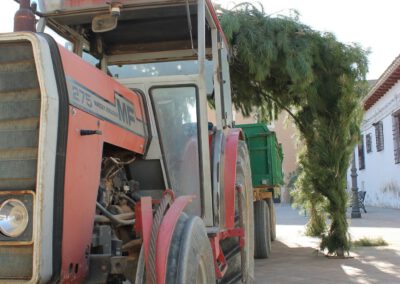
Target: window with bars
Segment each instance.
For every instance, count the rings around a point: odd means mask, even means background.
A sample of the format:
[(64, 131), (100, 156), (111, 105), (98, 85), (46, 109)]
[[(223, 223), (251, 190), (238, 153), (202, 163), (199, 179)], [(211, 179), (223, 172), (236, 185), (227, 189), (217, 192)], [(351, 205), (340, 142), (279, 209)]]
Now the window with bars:
[(395, 162), (396, 164), (400, 163), (400, 110), (393, 114), (393, 129), (394, 149), (394, 156)]
[(358, 160), (359, 170), (365, 169), (365, 165), (364, 148), (364, 135), (361, 135), (360, 143), (358, 145)]
[(372, 137), (371, 133), (370, 133), (366, 135), (366, 152), (368, 153), (372, 152)]
[(381, 121), (378, 122), (373, 124), (375, 128), (376, 144), (376, 148), (378, 152), (383, 150), (384, 148), (384, 141), (383, 126), (383, 122)]

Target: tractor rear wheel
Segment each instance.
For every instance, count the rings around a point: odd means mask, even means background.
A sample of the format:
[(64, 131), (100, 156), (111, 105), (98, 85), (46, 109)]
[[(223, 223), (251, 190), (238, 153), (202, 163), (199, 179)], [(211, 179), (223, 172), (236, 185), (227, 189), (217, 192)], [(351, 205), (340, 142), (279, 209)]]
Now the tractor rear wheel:
[(134, 284), (144, 284), (146, 283), (145, 272), (145, 259), (144, 252), (144, 248), (142, 245), (140, 252), (136, 269), (136, 275)]
[[(242, 280), (243, 283), (254, 283), (254, 243), (253, 204), (253, 193), (249, 155), (245, 141), (239, 141), (237, 153), (236, 180), (236, 185), (242, 189), (236, 191), (235, 202), (235, 215), (236, 225), (238, 228), (242, 224), (244, 231), (244, 246), (240, 248), (238, 238), (229, 238), (221, 242), (221, 244), (224, 254), (227, 260), (228, 268), (223, 280), (224, 284), (226, 282), (232, 283), (236, 280)], [(239, 206), (239, 199), (241, 203)]]
[(188, 216), (183, 213), (179, 219), (173, 235), (168, 258), (166, 284), (184, 284), (189, 283), (200, 284), (215, 283), (216, 281), (213, 255), (209, 239), (202, 219), (196, 216)]
[(254, 203), (254, 214), (255, 232), (254, 236), (255, 244), (255, 249), (254, 254), (255, 258), (261, 258), (261, 259), (270, 257), (271, 251), (271, 236), (270, 232), (271, 228), (270, 223), (270, 214), (269, 207), (266, 201), (262, 200), (259, 200)]

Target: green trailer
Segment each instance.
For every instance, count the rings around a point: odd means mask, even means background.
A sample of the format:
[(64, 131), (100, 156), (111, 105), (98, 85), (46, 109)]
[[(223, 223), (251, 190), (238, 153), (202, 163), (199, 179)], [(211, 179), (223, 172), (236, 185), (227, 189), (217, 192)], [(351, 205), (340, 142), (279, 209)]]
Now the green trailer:
[(277, 140), (275, 132), (269, 130), (265, 124), (259, 123), (255, 124), (246, 124), (236, 125), (237, 128), (241, 128), (244, 134), (246, 143), (250, 154), (250, 159), (252, 175), (252, 180), (254, 191), (254, 200), (255, 258), (268, 258), (271, 252), (271, 241), (275, 240), (276, 236), (276, 222), (273, 198), (280, 194), (280, 187), (283, 183), (283, 174), (282, 167), (283, 157), (282, 146)]
[(258, 188), (269, 188), (280, 187), (283, 183), (283, 179), (282, 164), (283, 158), (282, 145), (277, 140), (275, 132), (269, 130), (265, 124), (259, 123), (257, 124), (246, 124), (236, 125), (237, 128), (241, 128), (245, 135), (246, 142), (250, 155), (253, 187)]

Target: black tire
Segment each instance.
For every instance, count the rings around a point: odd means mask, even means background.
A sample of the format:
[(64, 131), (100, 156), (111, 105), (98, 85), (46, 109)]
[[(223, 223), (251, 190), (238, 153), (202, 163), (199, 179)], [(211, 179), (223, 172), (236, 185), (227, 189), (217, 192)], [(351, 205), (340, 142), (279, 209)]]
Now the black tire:
[(188, 216), (183, 213), (180, 218), (174, 232), (168, 258), (166, 284), (186, 284), (186, 283), (201, 284), (216, 283), (214, 261), (212, 251), (205, 227), (202, 219), (196, 216)]
[[(238, 238), (229, 238), (223, 241), (221, 244), (224, 254), (227, 258), (228, 269), (222, 281), (224, 283), (233, 281), (234, 279), (238, 280), (242, 280), (243, 283), (254, 283), (254, 245), (253, 200), (253, 191), (251, 177), (251, 173), (249, 157), (247, 147), (244, 141), (239, 141), (237, 153), (236, 185), (241, 185), (242, 189), (240, 193), (237, 190), (236, 195), (235, 215), (239, 218), (236, 218), (236, 226), (239, 227), (241, 222), (243, 223), (245, 234), (245, 242), (244, 246), (240, 251)], [(239, 207), (238, 200), (239, 194), (241, 194), (242, 206), (242, 216), (239, 216)]]
[(136, 273), (135, 282), (132, 283), (134, 284), (144, 284), (146, 283), (145, 272), (145, 261), (144, 252), (144, 248), (142, 245), (140, 252), (136, 269)]
[(254, 203), (254, 217), (255, 231), (254, 238), (255, 244), (254, 257), (260, 259), (269, 258), (271, 251), (270, 218), (270, 214), (269, 207), (266, 201), (262, 200), (259, 200)]
[(272, 199), (268, 199), (267, 202), (268, 202), (270, 217), (270, 229), (271, 241), (275, 241), (276, 239), (276, 214), (275, 207), (274, 203)]

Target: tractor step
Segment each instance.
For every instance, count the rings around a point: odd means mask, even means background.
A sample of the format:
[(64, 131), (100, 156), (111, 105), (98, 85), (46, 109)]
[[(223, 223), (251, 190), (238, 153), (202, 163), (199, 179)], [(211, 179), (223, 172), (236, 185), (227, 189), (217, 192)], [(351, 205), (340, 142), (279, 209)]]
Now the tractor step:
[(240, 246), (238, 245), (237, 245), (233, 247), (230, 251), (225, 254), (225, 257), (226, 261), (227, 261), (239, 254), (240, 254), (241, 250)]
[(240, 272), (237, 274), (229, 280), (225, 283), (227, 284), (231, 284), (236, 283), (242, 278), (242, 273)]

